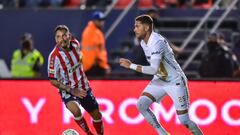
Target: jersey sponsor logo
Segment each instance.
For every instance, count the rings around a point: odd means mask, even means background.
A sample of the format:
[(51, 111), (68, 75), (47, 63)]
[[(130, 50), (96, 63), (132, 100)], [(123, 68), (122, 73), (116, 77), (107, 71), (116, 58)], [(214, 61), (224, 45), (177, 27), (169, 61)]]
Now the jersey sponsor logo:
[(152, 52), (151, 55), (158, 54), (162, 53), (159, 51), (155, 51), (157, 52)]
[(75, 65), (68, 70), (69, 73), (72, 73), (76, 71), (76, 69), (80, 67), (80, 64), (79, 63)]

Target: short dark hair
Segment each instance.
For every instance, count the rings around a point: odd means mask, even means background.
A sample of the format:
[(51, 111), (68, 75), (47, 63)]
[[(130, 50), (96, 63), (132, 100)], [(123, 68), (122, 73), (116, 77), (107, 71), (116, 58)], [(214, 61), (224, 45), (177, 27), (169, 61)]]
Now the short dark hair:
[(56, 27), (54, 31), (55, 34), (58, 30), (63, 31), (63, 30), (67, 32), (69, 32), (69, 28), (65, 25), (60, 25), (56, 26)]
[(147, 24), (150, 28), (152, 31), (153, 27), (153, 21), (152, 17), (146, 14), (142, 14), (144, 15), (137, 16), (135, 19), (135, 21), (138, 21), (142, 23), (143, 24)]

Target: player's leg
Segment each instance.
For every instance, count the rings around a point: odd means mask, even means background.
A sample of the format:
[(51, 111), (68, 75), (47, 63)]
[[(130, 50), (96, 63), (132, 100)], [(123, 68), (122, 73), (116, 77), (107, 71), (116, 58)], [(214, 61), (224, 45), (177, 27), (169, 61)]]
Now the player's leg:
[(98, 134), (99, 135), (103, 135), (104, 131), (103, 126), (102, 116), (99, 110), (100, 109), (96, 109), (92, 111), (91, 110), (90, 114), (93, 119), (93, 125), (96, 130)]
[(183, 125), (191, 131), (193, 135), (203, 135), (202, 131), (200, 129), (196, 123), (194, 122), (189, 118), (188, 109), (184, 110), (177, 110), (177, 114), (180, 121)]
[(81, 111), (79, 107), (79, 104), (75, 101), (70, 101), (66, 103), (66, 106), (70, 111), (73, 115), (76, 123), (78, 124), (80, 128), (82, 128), (84, 132), (85, 132), (89, 135), (93, 135), (90, 130), (85, 119), (82, 115)]
[(60, 91), (59, 94), (61, 95), (62, 99), (62, 100), (65, 104), (68, 110), (73, 114), (75, 121), (79, 126), (81, 128), (89, 135), (93, 135), (92, 134), (88, 126), (86, 121), (82, 115), (79, 104), (76, 97), (74, 97), (70, 94), (69, 94), (64, 91)]
[(187, 87), (186, 83), (183, 80), (178, 83), (174, 84), (173, 84), (166, 86), (168, 90), (167, 89), (167, 94), (170, 96), (174, 103), (178, 117), (181, 123), (186, 127), (195, 135), (202, 135), (202, 131), (200, 129), (197, 125), (197, 124), (192, 121), (189, 117), (188, 111), (189, 105), (189, 96)]
[(101, 112), (99, 110), (99, 106), (96, 100), (96, 99), (92, 93), (90, 89), (87, 93), (87, 96), (83, 99), (80, 100), (81, 102), (82, 107), (90, 114), (93, 119), (93, 125), (98, 135), (103, 135), (104, 133), (103, 123), (102, 118)]
[(156, 118), (156, 117), (149, 107), (150, 107), (151, 104), (157, 100), (158, 101), (162, 99), (162, 96), (163, 98), (165, 94), (164, 90), (161, 90), (159, 86), (156, 86), (152, 84), (149, 84), (145, 89), (141, 96), (139, 98), (137, 102), (137, 107), (139, 111), (143, 116), (148, 123), (152, 126), (154, 127), (154, 128), (158, 133), (159, 134), (163, 135), (167, 135), (167, 133), (166, 131), (161, 125)]

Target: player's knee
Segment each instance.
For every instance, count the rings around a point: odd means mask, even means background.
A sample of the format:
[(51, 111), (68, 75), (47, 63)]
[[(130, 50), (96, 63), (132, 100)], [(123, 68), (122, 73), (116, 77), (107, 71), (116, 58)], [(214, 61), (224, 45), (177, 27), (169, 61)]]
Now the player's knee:
[(71, 110), (72, 113), (74, 117), (81, 117), (81, 115), (82, 115), (80, 110), (76, 109), (75, 110)]
[(90, 114), (94, 120), (98, 120), (102, 118), (102, 116), (101, 112), (97, 109), (91, 112), (90, 113)]
[(68, 110), (72, 113), (74, 117), (80, 117), (82, 115), (81, 112), (80, 108), (74, 107), (75, 108), (71, 107), (73, 108), (68, 108)]

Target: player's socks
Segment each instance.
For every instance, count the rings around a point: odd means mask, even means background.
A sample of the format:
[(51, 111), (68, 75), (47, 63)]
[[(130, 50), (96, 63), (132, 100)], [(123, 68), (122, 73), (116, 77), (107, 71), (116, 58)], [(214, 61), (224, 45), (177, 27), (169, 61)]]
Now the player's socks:
[(85, 132), (89, 135), (93, 135), (92, 134), (90, 130), (84, 117), (80, 116), (82, 117), (76, 117), (74, 118), (76, 122), (83, 130)]
[(103, 135), (104, 134), (103, 123), (101, 119), (99, 120), (93, 120), (93, 125), (98, 135)]
[(157, 132), (159, 134), (163, 135), (167, 135), (167, 132), (166, 131), (161, 125), (158, 121), (153, 113), (149, 108), (149, 106), (154, 102), (151, 99), (145, 96), (141, 96), (138, 101), (137, 103), (137, 107), (138, 109), (144, 117), (147, 122), (154, 127), (154, 128)]
[(178, 115), (178, 117), (181, 123), (187, 127), (192, 133), (192, 134), (197, 135), (203, 135), (202, 131), (200, 129), (197, 125), (197, 124), (190, 120), (188, 113), (185, 113), (187, 114)]

